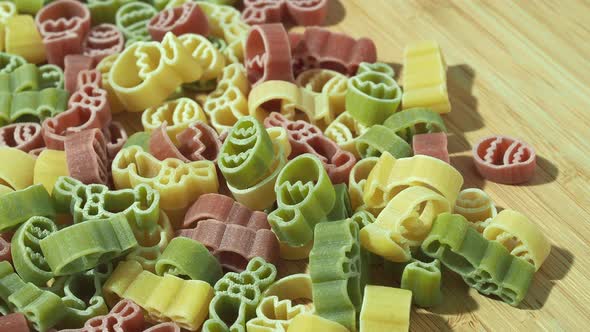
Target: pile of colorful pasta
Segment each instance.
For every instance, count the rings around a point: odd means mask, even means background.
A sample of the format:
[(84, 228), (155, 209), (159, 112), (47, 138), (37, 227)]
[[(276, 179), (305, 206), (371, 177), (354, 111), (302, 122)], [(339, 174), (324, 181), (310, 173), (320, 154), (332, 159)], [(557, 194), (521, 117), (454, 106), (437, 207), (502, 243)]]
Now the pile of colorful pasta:
[[(524, 299), (534, 275), (550, 252), (550, 243), (533, 222), (519, 212), (506, 209), (498, 213), (490, 197), (477, 188), (462, 189), (464, 177), (450, 164), (443, 115), (451, 111), (446, 85), (446, 65), (438, 44), (425, 40), (405, 47), (402, 91), (390, 66), (378, 61), (374, 42), (321, 28), (328, 12), (328, 0), (243, 0), (241, 13), (232, 0), (189, 1), (185, 0), (132, 1), (128, 0), (13, 0), (0, 3), (0, 173), (0, 331), (161, 332), (169, 331), (328, 332), (406, 331), (410, 324), (410, 306), (429, 307), (442, 303), (442, 272), (459, 274), (467, 285), (516, 307)], [(535, 151), (525, 143), (502, 135), (483, 139), (473, 150), (475, 165), (482, 176), (493, 181), (512, 184), (528, 181), (535, 170)], [(131, 134), (130, 128), (114, 120), (124, 112), (137, 112), (144, 130)], [(309, 259), (309, 273), (290, 274), (276, 269), (289, 261)], [(387, 286), (372, 284), (377, 265), (392, 282)], [(282, 23), (308, 26), (303, 33), (288, 33)]]

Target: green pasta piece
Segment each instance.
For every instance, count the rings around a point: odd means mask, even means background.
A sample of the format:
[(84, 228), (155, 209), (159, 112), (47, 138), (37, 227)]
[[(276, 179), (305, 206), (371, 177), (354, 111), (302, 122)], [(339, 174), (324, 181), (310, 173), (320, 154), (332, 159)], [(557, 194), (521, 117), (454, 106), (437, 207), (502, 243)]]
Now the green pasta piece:
[(461, 275), (466, 283), (471, 287), (486, 295), (496, 295), (504, 301), (516, 307), (524, 298), (530, 285), (535, 270), (532, 264), (518, 257), (510, 255), (506, 248), (496, 241), (489, 241), (473, 228), (469, 224), (463, 216), (455, 214), (443, 213), (438, 216), (434, 223), (430, 233), (424, 241), (421, 246), (424, 253), (433, 258), (439, 259), (447, 268)]
[(39, 244), (41, 240), (49, 235), (58, 231), (57, 225), (51, 220), (47, 218), (38, 216), (34, 216), (25, 222), (17, 231), (13, 237), (11, 242), (11, 246), (14, 268), (22, 279), (27, 282), (30, 282), (38, 286), (45, 286), (48, 280), (52, 278), (53, 274), (44, 257)]
[(150, 133), (144, 132), (146, 131), (142, 131), (133, 134), (129, 136), (126, 142), (123, 147), (123, 149), (128, 147), (131, 146), (136, 145), (140, 147), (145, 151), (148, 152), (150, 151), (149, 147), (150, 137), (151, 137)]
[(309, 266), (312, 285), (313, 302), (316, 312), (320, 316), (338, 323), (353, 331), (357, 331), (356, 317), (360, 311), (367, 272), (366, 257), (362, 257), (359, 241), (359, 229), (357, 223), (351, 219), (332, 222), (324, 222), (316, 225), (314, 244), (309, 257)]
[(123, 5), (127, 3), (133, 2), (133, 0), (87, 0), (87, 5), (90, 11), (93, 24), (110, 23), (114, 24), (117, 10)]
[(349, 196), (348, 191), (347, 185), (342, 183), (334, 185), (335, 193), (336, 200), (334, 206), (328, 215), (326, 220), (332, 221), (343, 220), (350, 217), (352, 214), (352, 209)]
[(385, 63), (381, 62), (370, 63), (366, 62), (361, 62), (359, 65), (357, 72), (357, 75), (359, 75), (366, 72), (375, 72), (380, 73), (392, 78), (395, 76), (395, 72), (393, 67)]
[(165, 274), (170, 274), (184, 279), (201, 280), (206, 281), (213, 286), (223, 275), (221, 266), (217, 259), (209, 252), (205, 246), (198, 242), (189, 238), (181, 237), (176, 237), (170, 242), (158, 260), (155, 267), (156, 274), (162, 276)]
[(203, 1), (219, 5), (223, 5), (232, 6), (236, 3), (236, 0), (203, 0)]
[(10, 73), (0, 73), (0, 92), (16, 93), (24, 91), (39, 90), (39, 84), (40, 72), (36, 65), (32, 64), (24, 64), (19, 67)]
[(41, 122), (48, 117), (52, 117), (66, 110), (69, 96), (68, 92), (62, 89), (52, 88), (48, 88), (40, 91), (26, 91), (15, 93), (0, 92), (0, 117), (9, 122)]
[(209, 36), (208, 39), (213, 45), (216, 48), (221, 52), (222, 51), (227, 47), (227, 44), (225, 40), (224, 39), (212, 36)]
[(36, 331), (45, 331), (54, 326), (65, 317), (65, 307), (63, 301), (56, 295), (48, 291), (40, 289), (32, 283), (26, 283), (15, 273), (10, 263), (4, 261), (0, 263), (0, 311), (4, 314), (12, 311), (23, 313)]
[(8, 73), (12, 72), (19, 67), (27, 63), (27, 61), (22, 57), (18, 55), (8, 53), (0, 52), (0, 74)]
[(45, 188), (40, 183), (21, 190), (16, 191), (0, 196), (0, 232), (9, 230), (23, 223), (32, 217), (37, 216), (47, 217), (51, 219), (55, 219), (56, 213), (51, 198)]
[(79, 181), (70, 177), (61, 176), (56, 181), (52, 194), (56, 209), (63, 213), (68, 212), (72, 214), (74, 223), (80, 223), (87, 220), (107, 219), (119, 214), (124, 216), (134, 231), (144, 230), (150, 233), (156, 230), (160, 212), (159, 206), (160, 202), (160, 196), (159, 192), (144, 184), (137, 185), (132, 189), (111, 190), (106, 186), (99, 184), (92, 184), (86, 185)]
[(52, 234), (40, 241), (42, 251), (53, 273), (58, 276), (73, 274), (93, 268), (100, 264), (125, 254), (138, 245), (133, 232), (126, 219), (122, 214), (118, 214), (108, 219), (104, 220), (99, 219), (86, 221), (82, 223), (67, 227)]
[(346, 109), (353, 118), (363, 125), (371, 126), (377, 124), (381, 124), (391, 115), (396, 111), (401, 101), (401, 90), (393, 78), (378, 72), (371, 71), (362, 73), (351, 78), (348, 82), (348, 89), (346, 94), (345, 103)]
[(314, 228), (318, 222), (327, 220), (328, 215), (336, 203), (336, 192), (322, 163), (314, 154), (303, 154), (289, 161), (279, 174), (275, 186), (278, 208), (268, 215), (268, 221), (279, 240), (291, 246), (303, 246), (313, 239)]
[(218, 164), (219, 168), (227, 182), (233, 187), (240, 189), (245, 189), (253, 186), (265, 178), (274, 161), (274, 150), (272, 142), (269, 135), (263, 125), (251, 116), (246, 116), (239, 119), (231, 129), (221, 148), (218, 159)]
[(383, 152), (387, 151), (395, 157), (397, 158), (408, 157), (412, 155), (412, 149), (410, 145), (396, 134), (393, 130), (381, 125), (374, 125), (366, 132), (356, 140), (356, 146), (362, 158), (373, 157), (379, 157)]
[(29, 14), (34, 16), (44, 5), (44, 0), (11, 0), (15, 3), (18, 13), (21, 14)]
[(215, 79), (210, 79), (212, 80), (202, 81), (198, 81), (185, 84), (182, 85), (183, 89), (188, 90), (192, 92), (209, 92), (215, 90), (215, 89), (217, 85), (217, 80)]
[(210, 304), (209, 309), (209, 318), (203, 325), (202, 332), (216, 332), (221, 331), (242, 332), (246, 332), (246, 322), (256, 316), (256, 308), (262, 299), (262, 292), (275, 281), (277, 272), (276, 267), (272, 264), (266, 262), (262, 257), (256, 257), (249, 262), (247, 268), (242, 272), (238, 273), (232, 272), (228, 273), (215, 284), (215, 295)]
[(148, 41), (152, 39), (148, 31), (147, 26), (150, 19), (158, 13), (154, 7), (146, 3), (137, 1), (133, 1), (122, 5), (116, 12), (115, 19), (116, 25), (123, 34), (127, 40), (126, 45), (127, 47), (133, 43), (139, 41)]
[[(359, 230), (368, 225), (369, 224), (374, 223), (376, 219), (374, 215), (367, 211), (362, 210), (356, 212), (351, 216), (351, 220), (352, 220), (359, 226)], [(376, 254), (370, 252), (361, 246), (361, 251), (365, 252), (367, 259), (368, 265), (378, 265), (383, 264), (385, 260), (380, 256)]]
[(391, 129), (399, 136), (410, 144), (414, 135), (419, 134), (439, 132), (445, 132), (447, 131), (443, 120), (439, 113), (433, 111), (427, 108), (412, 108), (395, 113), (386, 120), (383, 125)]
[(420, 307), (430, 307), (440, 303), (442, 299), (440, 262), (439, 260), (435, 260), (429, 263), (425, 263), (420, 261), (415, 261), (406, 265), (403, 271), (401, 282), (401, 288), (412, 291), (412, 299), (413, 303)]
[(53, 88), (64, 89), (64, 74), (63, 70), (59, 67), (55, 65), (50, 64), (46, 64), (39, 67), (40, 76), (39, 79), (39, 89)]
[(70, 328), (79, 328), (83, 326), (88, 319), (101, 315), (106, 315), (109, 311), (102, 293), (102, 287), (105, 282), (113, 271), (112, 263), (106, 263), (98, 266), (91, 270), (69, 276), (58, 278), (52, 288), (55, 289), (55, 293), (60, 296), (66, 307), (65, 317), (58, 326), (63, 329)]
[(151, 2), (155, 8), (159, 11), (160, 11), (166, 7), (166, 5), (171, 1), (169, 0), (151, 0)]

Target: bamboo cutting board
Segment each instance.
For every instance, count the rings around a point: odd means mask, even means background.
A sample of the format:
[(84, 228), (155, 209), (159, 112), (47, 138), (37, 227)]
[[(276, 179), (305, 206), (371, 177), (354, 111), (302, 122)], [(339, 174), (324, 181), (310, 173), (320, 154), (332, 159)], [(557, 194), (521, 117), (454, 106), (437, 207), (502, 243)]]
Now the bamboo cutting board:
[[(523, 212), (535, 221), (552, 242), (551, 254), (535, 276), (528, 295), (518, 309), (470, 290), (455, 274), (443, 271), (444, 297), (443, 303), (429, 310), (413, 309), (411, 316), (411, 331), (449, 330), (506, 331), (514, 330), (581, 331), (590, 329), (590, 55), (590, 3), (576, 0), (558, 1), (460, 1), (348, 0), (331, 0), (328, 23), (332, 30), (345, 32), (355, 37), (368, 36), (377, 44), (379, 59), (390, 64), (403, 75), (402, 63), (403, 47), (410, 42), (423, 39), (433, 39), (439, 41), (448, 65), (448, 88), (453, 111), (444, 117), (449, 131), (449, 149), (452, 164), (465, 176), (465, 187), (482, 187), (501, 208), (508, 208)], [(501, 185), (485, 181), (476, 173), (471, 156), (472, 143), (489, 134), (501, 134), (520, 138), (535, 147), (538, 157), (538, 165), (534, 179), (524, 186)], [(282, 275), (306, 270), (306, 263), (287, 263), (279, 267)], [(137, 115), (122, 115), (117, 118), (138, 129)]]

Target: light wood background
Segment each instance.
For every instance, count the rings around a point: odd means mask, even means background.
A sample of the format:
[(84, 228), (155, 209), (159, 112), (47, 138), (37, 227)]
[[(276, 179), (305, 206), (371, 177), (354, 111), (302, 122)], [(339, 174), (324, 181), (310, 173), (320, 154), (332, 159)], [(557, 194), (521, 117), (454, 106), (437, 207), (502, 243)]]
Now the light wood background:
[[(465, 187), (479, 187), (489, 193), (499, 207), (521, 211), (535, 221), (552, 242), (551, 254), (535, 277), (527, 296), (518, 309), (470, 290), (453, 272), (444, 271), (444, 299), (442, 304), (429, 310), (413, 309), (411, 316), (411, 331), (445, 330), (484, 331), (538, 330), (555, 331), (577, 331), (590, 330), (590, 42), (590, 4), (586, 1), (477, 1), (331, 0), (328, 24), (333, 30), (345, 32), (355, 37), (370, 36), (376, 43), (380, 60), (391, 64), (398, 73), (402, 72), (403, 48), (409, 42), (424, 39), (434, 39), (440, 43), (448, 65), (448, 88), (453, 111), (444, 118), (450, 131), (449, 148), (452, 163), (465, 176)], [(475, 171), (471, 156), (472, 143), (489, 134), (502, 134), (523, 139), (537, 149), (538, 165), (534, 179), (524, 186), (501, 185), (485, 181)], [(305, 263), (281, 265), (281, 275), (305, 269)]]

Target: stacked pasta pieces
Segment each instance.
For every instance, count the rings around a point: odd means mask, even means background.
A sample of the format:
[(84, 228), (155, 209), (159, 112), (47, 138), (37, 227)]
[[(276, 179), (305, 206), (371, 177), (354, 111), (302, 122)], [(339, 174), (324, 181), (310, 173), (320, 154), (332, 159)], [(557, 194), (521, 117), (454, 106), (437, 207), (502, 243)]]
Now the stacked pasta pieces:
[[(443, 268), (456, 273), (471, 287), (516, 307), (525, 298), (533, 277), (549, 254), (550, 244), (537, 226), (521, 213), (508, 209), (498, 212), (489, 195), (477, 188), (463, 189), (463, 176), (450, 164), (445, 123), (441, 115), (452, 111), (446, 87), (446, 64), (438, 43), (426, 40), (407, 46), (404, 55), (404, 87), (399, 87), (392, 67), (378, 61), (374, 42), (321, 28), (329, 7), (327, 0), (245, 0), (243, 13), (233, 7), (233, 0), (196, 2), (183, 0), (119, 1), (0, 1), (0, 96), (0, 331), (158, 332), (203, 331), (373, 332), (409, 330), (411, 306), (430, 307), (442, 304)], [(498, 136), (483, 139), (473, 150), (477, 171), (492, 181), (513, 184), (527, 181), (533, 176), (536, 154), (528, 144), (510, 137)], [(115, 120), (124, 112), (144, 128), (136, 133)], [(371, 284), (377, 270), (392, 276), (388, 286)], [(308, 260), (309, 273), (295, 273), (289, 261)], [(283, 22), (309, 26), (302, 34), (286, 32)]]

